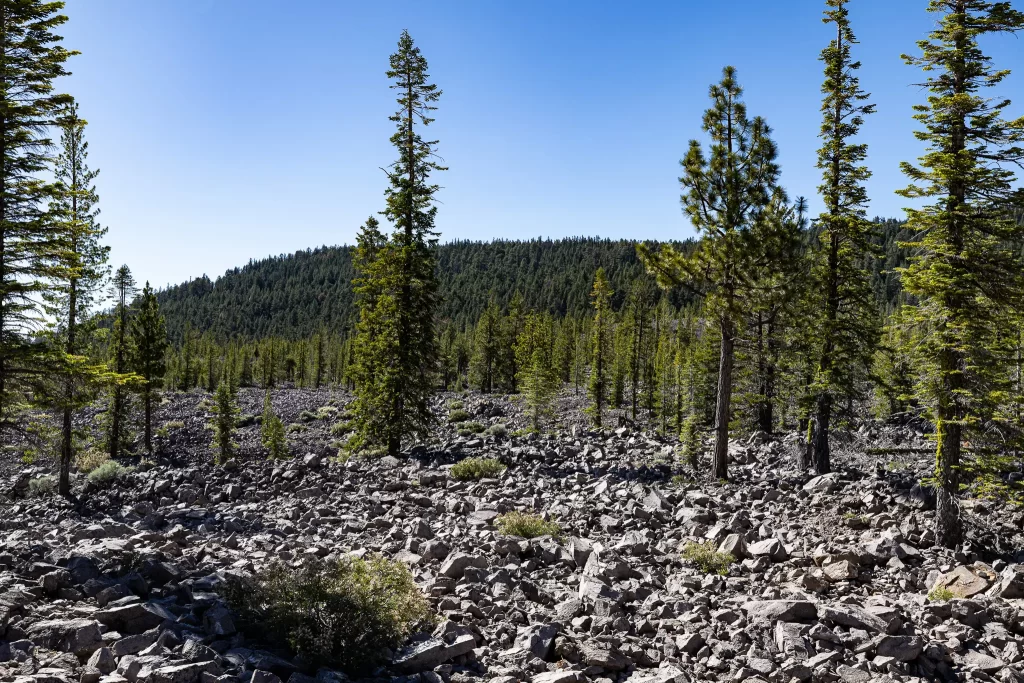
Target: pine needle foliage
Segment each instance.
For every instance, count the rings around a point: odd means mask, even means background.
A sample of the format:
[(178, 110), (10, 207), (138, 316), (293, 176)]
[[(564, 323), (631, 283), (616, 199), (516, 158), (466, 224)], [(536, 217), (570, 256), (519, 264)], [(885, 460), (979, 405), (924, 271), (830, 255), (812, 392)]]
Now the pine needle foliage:
[(594, 315), (591, 330), (591, 367), (588, 387), (590, 402), (588, 409), (596, 427), (601, 427), (605, 407), (609, 399), (610, 379), (612, 369), (614, 336), (613, 315), (611, 307), (611, 298), (613, 293), (603, 268), (599, 268), (595, 276), (591, 298), (593, 303)]
[(273, 410), (271, 391), (267, 390), (265, 397), (261, 425), (261, 439), (270, 459), (285, 459), (288, 455), (288, 450), (284, 423), (279, 416)]
[(1011, 8), (1010, 3), (979, 0), (931, 0), (927, 10), (940, 16), (937, 27), (919, 45), (921, 56), (903, 56), (909, 64), (919, 66), (927, 74), (928, 103), (915, 106), (915, 118), (923, 127), (915, 134), (928, 148), (917, 164), (901, 164), (911, 184), (899, 193), (906, 198), (932, 202), (921, 208), (907, 209), (908, 226), (917, 237), (910, 243), (915, 255), (901, 277), (906, 292), (920, 300), (918, 305), (904, 308), (908, 321), (922, 333), (915, 350), (920, 379), (917, 391), (935, 425), (937, 495), (936, 542), (954, 548), (963, 538), (963, 525), (957, 500), (961, 482), (964, 438), (990, 419), (1008, 378), (1005, 339), (1011, 312), (1024, 301), (1024, 287), (1019, 260), (1013, 246), (1024, 242), (1024, 229), (1006, 208), (1014, 202), (1014, 173), (1011, 167), (1024, 163), (1024, 119), (1004, 120), (1002, 112), (1010, 101), (985, 97), (983, 90), (1003, 83), (1010, 71), (995, 67), (978, 42), (992, 35), (1024, 31), (1024, 14)]
[(228, 381), (222, 380), (218, 386), (214, 396), (213, 417), (211, 425), (213, 433), (213, 440), (211, 446), (214, 450), (217, 464), (223, 465), (236, 456), (237, 445), (234, 441), (237, 425), (238, 417), (240, 413), (235, 396), (232, 392)]
[(153, 406), (159, 391), (163, 387), (166, 370), (165, 354), (168, 346), (165, 320), (160, 311), (156, 295), (147, 281), (142, 293), (138, 311), (131, 322), (131, 368), (140, 378), (139, 390), (142, 396), (144, 428), (144, 445), (148, 454), (153, 452), (152, 438)]
[(64, 3), (39, 0), (7, 0), (0, 5), (0, 42), (4, 46), (0, 66), (0, 144), (0, 432), (15, 428), (14, 416), (24, 403), (27, 393), (49, 374), (45, 365), (47, 349), (31, 341), (43, 325), (40, 295), (48, 289), (52, 279), (62, 279), (67, 265), (62, 256), (62, 229), (54, 223), (47, 204), (59, 196), (58, 184), (45, 180), (52, 167), (54, 146), (46, 133), (72, 101), (70, 95), (55, 93), (54, 82), (67, 74), (65, 63), (74, 53), (60, 45), (61, 37), (53, 32), (68, 19), (61, 13)]

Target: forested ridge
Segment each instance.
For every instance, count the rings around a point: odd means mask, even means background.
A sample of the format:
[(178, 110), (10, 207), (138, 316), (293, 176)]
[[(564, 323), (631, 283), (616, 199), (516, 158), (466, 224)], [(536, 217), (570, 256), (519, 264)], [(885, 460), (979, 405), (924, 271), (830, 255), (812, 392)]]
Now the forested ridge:
[[(166, 317), (169, 337), (176, 343), (182, 343), (186, 328), (224, 340), (238, 337), (255, 340), (270, 336), (293, 340), (304, 339), (325, 328), (339, 333), (353, 326), (355, 305), (352, 289), (354, 246), (336, 246), (302, 250), (295, 253), (253, 260), (214, 279), (205, 276), (158, 291), (158, 300)], [(579, 237), (562, 239), (455, 241), (437, 246), (437, 273), (440, 286), (439, 316), (460, 326), (475, 324), (492, 297), (504, 309), (517, 291), (523, 296), (526, 307), (559, 317), (584, 315), (590, 311), (590, 291), (597, 268), (604, 268), (613, 289), (612, 308), (622, 308), (630, 283), (646, 274), (635, 250), (638, 241)], [(874, 288), (883, 307), (897, 301), (900, 282), (893, 268), (906, 263), (906, 249), (899, 249), (898, 242), (907, 238), (903, 222), (895, 219), (876, 219), (881, 257), (869, 259)], [(667, 293), (676, 308), (691, 300), (679, 289)]]

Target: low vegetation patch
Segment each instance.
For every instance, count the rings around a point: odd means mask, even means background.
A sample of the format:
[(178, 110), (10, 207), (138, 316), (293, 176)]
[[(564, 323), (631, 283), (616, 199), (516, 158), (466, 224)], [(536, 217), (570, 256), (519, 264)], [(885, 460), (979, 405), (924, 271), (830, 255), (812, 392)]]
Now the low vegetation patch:
[(331, 436), (339, 437), (353, 430), (349, 422), (337, 422), (330, 427), (329, 432)]
[(729, 568), (737, 559), (730, 553), (718, 552), (715, 544), (711, 541), (701, 543), (691, 541), (683, 548), (682, 555), (684, 560), (706, 573), (724, 575), (728, 574)]
[(466, 411), (462, 409), (456, 409), (451, 411), (448, 418), (450, 423), (459, 423), (468, 421), (472, 416)]
[(453, 400), (447, 403), (447, 407), (451, 410), (460, 410), (464, 408), (464, 402), (460, 400)]
[(130, 468), (126, 468), (116, 461), (108, 460), (91, 472), (88, 476), (88, 481), (99, 488), (107, 488), (130, 472)]
[(337, 668), (354, 675), (367, 674), (384, 662), (388, 651), (399, 647), (409, 635), (433, 620), (429, 604), (419, 591), (408, 569), (399, 562), (376, 557), (368, 559), (343, 558), (332, 562), (314, 561), (297, 569), (278, 563), (247, 579), (231, 578), (222, 590), (228, 603), (242, 618), (242, 627), (257, 637), (264, 637), (286, 646), (313, 665)]
[(308, 410), (302, 410), (299, 416), (300, 421), (305, 422), (311, 422), (315, 421), (319, 419), (318, 414)]
[(935, 586), (928, 594), (929, 601), (934, 602), (948, 602), (959, 597), (956, 593), (947, 587), (943, 586)]
[(316, 411), (316, 418), (322, 420), (329, 420), (335, 417), (339, 412), (337, 407), (328, 405), (320, 408)]
[(84, 474), (88, 474), (95, 470), (110, 460), (109, 453), (97, 448), (91, 448), (79, 453), (76, 458), (75, 463), (77, 469)]
[(459, 436), (469, 436), (482, 433), (487, 428), (482, 423), (476, 422), (465, 422), (456, 426)]
[(296, 423), (288, 425), (286, 430), (288, 434), (300, 434), (308, 431), (308, 427), (304, 425)]
[(545, 536), (558, 536), (561, 532), (561, 528), (556, 522), (548, 521), (537, 515), (514, 511), (498, 517), (495, 522), (500, 532), (505, 535), (530, 539)]
[(29, 480), (29, 492), (31, 496), (38, 497), (44, 497), (52, 494), (56, 487), (56, 483), (54, 477), (45, 475)]
[(489, 458), (467, 458), (454, 465), (451, 469), (451, 476), (455, 479), (462, 481), (477, 480), (487, 478), (494, 478), (500, 476), (506, 468), (499, 461)]
[(505, 424), (497, 423), (490, 426), (486, 431), (487, 434), (500, 438), (506, 437), (507, 433), (507, 428)]

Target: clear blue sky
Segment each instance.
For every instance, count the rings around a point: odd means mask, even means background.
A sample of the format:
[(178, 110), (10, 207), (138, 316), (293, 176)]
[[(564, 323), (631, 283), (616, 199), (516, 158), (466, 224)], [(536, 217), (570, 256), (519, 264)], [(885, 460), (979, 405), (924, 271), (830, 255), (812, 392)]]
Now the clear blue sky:
[[(515, 0), (511, 1), (350, 2), (339, 0), (68, 0), (65, 45), (79, 51), (64, 87), (79, 99), (88, 127), (92, 166), (101, 168), (98, 187), (114, 265), (127, 262), (139, 278), (160, 286), (226, 270), (256, 258), (327, 244), (351, 243), (364, 218), (383, 207), (384, 167), (395, 157), (388, 143), (394, 101), (384, 72), (401, 30), (407, 27), (429, 61), (433, 80), (444, 90), (433, 131), (450, 171), (441, 175), (439, 226), (444, 240), (586, 235), (664, 239), (693, 234), (679, 209), (678, 161), (699, 129), (709, 86), (727, 63), (737, 67), (750, 112), (768, 119), (780, 148), (784, 184), (792, 195), (815, 199), (821, 69), (817, 56), (832, 34), (821, 21), (821, 0), (669, 0), (656, 2)], [(851, 9), (864, 85), (879, 108), (862, 133), (870, 148), (872, 215), (897, 216), (905, 202), (892, 192), (904, 184), (897, 163), (919, 155), (910, 106), (923, 101), (922, 74), (899, 59), (934, 25), (925, 0), (852, 0)], [(1007, 36), (984, 45), (1000, 65), (1016, 70), (1002, 90), (1019, 98), (1009, 114), (1024, 115), (1024, 50), (1019, 40)]]

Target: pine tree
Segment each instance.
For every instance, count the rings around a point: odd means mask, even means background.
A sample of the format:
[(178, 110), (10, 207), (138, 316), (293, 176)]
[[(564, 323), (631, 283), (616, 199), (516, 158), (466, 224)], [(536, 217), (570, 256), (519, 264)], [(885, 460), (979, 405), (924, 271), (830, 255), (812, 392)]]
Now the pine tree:
[(283, 459), (287, 457), (288, 453), (285, 428), (283, 422), (278, 415), (274, 412), (272, 404), (271, 391), (267, 390), (265, 397), (261, 425), (261, 437), (263, 445), (268, 451), (269, 459)]
[(501, 367), (502, 383), (511, 394), (519, 392), (518, 381), (520, 365), (515, 348), (525, 328), (527, 314), (524, 305), (524, 299), (521, 293), (517, 290), (509, 303), (507, 314), (503, 322), (503, 338), (500, 351), (503, 361)]
[[(418, 129), (428, 126), (441, 91), (428, 80), (427, 63), (406, 30), (400, 37), (397, 52), (392, 55), (387, 76), (393, 80), (391, 87), (398, 91), (399, 110), (389, 119), (397, 125), (391, 140), (400, 158), (386, 170), (389, 181), (384, 214), (396, 228), (390, 240), (362, 270), (362, 295), (359, 302), (361, 333), (356, 345), (357, 362), (369, 371), (360, 371), (355, 406), (358, 444), (384, 446), (392, 454), (398, 454), (404, 437), (425, 436), (432, 419), (428, 400), (434, 388), (438, 356), (434, 328), (437, 291), (434, 249), (437, 239), (435, 224), (437, 209), (433, 199), (440, 187), (429, 180), (432, 172), (446, 170), (436, 162), (436, 141), (424, 140)], [(371, 327), (382, 336), (372, 339), (366, 336)]]
[(641, 278), (634, 282), (627, 297), (625, 321), (628, 338), (628, 367), (630, 386), (630, 418), (635, 422), (637, 418), (637, 411), (641, 389), (645, 380), (649, 379), (648, 371), (651, 339), (650, 329), (654, 291), (648, 278)]
[(214, 416), (211, 426), (214, 436), (211, 446), (214, 450), (217, 464), (223, 464), (235, 457), (237, 446), (234, 441), (239, 411), (235, 396), (231, 391), (229, 383), (221, 380), (216, 390), (213, 411)]
[(962, 540), (963, 528), (958, 502), (964, 433), (978, 426), (992, 413), (992, 395), (1006, 380), (1007, 359), (1002, 356), (1000, 334), (1008, 328), (1007, 314), (1024, 301), (1019, 263), (1012, 245), (1024, 242), (1024, 230), (1006, 209), (1014, 194), (1012, 164), (1024, 164), (1024, 119), (1005, 121), (1001, 112), (1010, 102), (982, 97), (982, 88), (999, 85), (1010, 72), (995, 68), (979, 46), (979, 39), (990, 34), (1013, 33), (1024, 29), (1024, 13), (1011, 9), (1010, 3), (979, 0), (930, 0), (928, 11), (943, 14), (936, 29), (920, 42), (921, 57), (903, 56), (909, 64), (920, 66), (927, 74), (928, 104), (915, 106), (915, 119), (924, 126), (915, 135), (928, 146), (918, 165), (901, 164), (912, 184), (900, 192), (905, 198), (934, 200), (924, 208), (908, 209), (908, 228), (919, 236), (912, 244), (915, 255), (901, 278), (906, 291), (920, 300), (919, 306), (906, 308), (911, 322), (925, 331), (918, 349), (918, 367), (924, 378), (918, 390), (935, 425), (937, 443), (936, 472), (937, 482), (936, 543), (952, 548)]
[(539, 432), (553, 413), (553, 401), (557, 395), (560, 384), (554, 357), (554, 323), (549, 315), (540, 313), (532, 313), (526, 316), (522, 332), (516, 345), (517, 365), (519, 369), (519, 385), (524, 396), (532, 429)]
[(45, 348), (31, 341), (42, 324), (40, 295), (48, 290), (52, 279), (63, 280), (64, 268), (60, 240), (65, 233), (60, 225), (55, 224), (46, 204), (60, 195), (58, 185), (44, 180), (52, 165), (52, 144), (45, 132), (72, 101), (70, 95), (54, 93), (54, 81), (67, 74), (63, 64), (74, 54), (58, 44), (61, 38), (52, 31), (68, 20), (60, 13), (64, 3), (39, 0), (20, 0), (0, 2), (0, 84), (0, 204), (0, 432), (14, 426), (13, 417), (30, 387), (47, 378)]
[[(112, 295), (115, 301), (113, 329), (111, 335), (111, 370), (118, 375), (123, 375), (129, 372), (128, 362), (132, 354), (130, 331), (130, 305), (135, 293), (135, 281), (127, 265), (122, 265), (115, 273), (112, 279)], [(130, 444), (128, 421), (128, 389), (119, 383), (112, 387), (108, 419), (108, 450), (111, 458), (118, 458)]]
[(829, 430), (836, 397), (855, 395), (855, 380), (863, 377), (870, 366), (879, 335), (876, 304), (865, 264), (871, 254), (875, 227), (866, 217), (867, 193), (863, 183), (872, 175), (865, 164), (867, 145), (850, 141), (859, 133), (864, 117), (874, 111), (855, 74), (861, 65), (852, 59), (852, 47), (857, 41), (850, 27), (846, 0), (826, 0), (825, 23), (836, 24), (836, 38), (822, 51), (820, 59), (825, 65), (822, 108), (823, 119), (820, 136), (824, 144), (818, 152), (818, 167), (823, 172), (823, 182), (818, 188), (826, 207), (818, 220), (821, 231), (815, 257), (813, 290), (819, 292), (814, 329), (817, 349), (816, 371), (811, 393), (815, 396), (811, 463), (818, 473), (831, 472)]
[(609, 376), (611, 372), (613, 337), (611, 302), (612, 292), (603, 267), (596, 271), (591, 297), (595, 313), (592, 324), (591, 367), (589, 382), (589, 392), (591, 403), (589, 410), (596, 426), (601, 428), (604, 408), (608, 400), (609, 386)]
[(728, 475), (727, 463), (737, 322), (742, 313), (746, 272), (758, 246), (750, 240), (750, 232), (769, 203), (779, 175), (775, 146), (770, 137), (770, 128), (760, 117), (749, 120), (733, 67), (725, 67), (722, 82), (709, 89), (713, 105), (704, 115), (703, 129), (711, 138), (710, 158), (706, 156), (699, 141), (692, 139), (686, 157), (682, 160), (683, 174), (680, 180), (684, 192), (682, 199), (685, 211), (702, 237), (693, 252), (683, 253), (667, 244), (657, 253), (641, 245), (640, 254), (648, 268), (664, 287), (685, 286), (708, 298), (708, 307), (717, 319), (720, 335), (719, 374), (715, 416), (714, 477), (724, 480)]
[(476, 326), (473, 354), (471, 362), (470, 371), (473, 383), (483, 392), (490, 393), (494, 388), (501, 364), (501, 314), (496, 301), (492, 298)]
[(141, 378), (140, 389), (142, 395), (144, 427), (144, 442), (147, 452), (152, 453), (152, 424), (153, 402), (158, 395), (158, 391), (163, 388), (166, 371), (165, 355), (168, 346), (165, 320), (160, 311), (156, 295), (147, 280), (142, 293), (139, 311), (132, 320), (131, 331), (133, 353), (131, 366), (133, 371)]
[(95, 326), (93, 307), (108, 271), (106, 263), (110, 249), (99, 242), (107, 230), (96, 223), (98, 197), (93, 182), (98, 173), (87, 166), (88, 145), (84, 138), (85, 121), (78, 117), (77, 105), (71, 103), (58, 119), (62, 133), (60, 151), (55, 163), (56, 196), (50, 205), (50, 219), (55, 230), (54, 242), (61, 253), (62, 275), (52, 281), (52, 289), (44, 294), (46, 308), (52, 319), (49, 335), (53, 352), (52, 365), (55, 370), (52, 391), (36, 391), (36, 400), (58, 408), (62, 417), (58, 492), (66, 496), (70, 494), (70, 466), (74, 456), (73, 413), (93, 400), (98, 386), (110, 378), (105, 366), (97, 365), (86, 358)]

